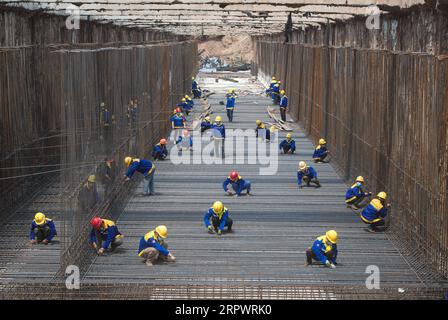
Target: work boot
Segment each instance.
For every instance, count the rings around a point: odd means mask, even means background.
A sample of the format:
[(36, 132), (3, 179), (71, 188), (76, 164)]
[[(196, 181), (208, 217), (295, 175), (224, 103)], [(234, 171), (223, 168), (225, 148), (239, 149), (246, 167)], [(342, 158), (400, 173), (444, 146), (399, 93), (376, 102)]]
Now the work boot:
[(316, 187), (316, 188), (320, 188), (321, 186), (320, 182), (317, 180), (315, 181)]
[(151, 267), (153, 266), (153, 264), (149, 259), (145, 261), (146, 266)]

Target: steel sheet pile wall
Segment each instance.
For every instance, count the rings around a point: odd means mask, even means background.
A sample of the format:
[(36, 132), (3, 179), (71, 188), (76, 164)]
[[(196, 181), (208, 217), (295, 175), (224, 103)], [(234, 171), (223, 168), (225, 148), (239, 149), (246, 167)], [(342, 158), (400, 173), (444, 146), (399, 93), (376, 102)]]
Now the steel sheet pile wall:
[(1, 114), (0, 123), (0, 204), (3, 209), (0, 216), (9, 215), (14, 208), (46, 183), (51, 181), (49, 174), (42, 175), (43, 172), (60, 170), (59, 148), (59, 132), (61, 128), (59, 106), (52, 101), (55, 86), (59, 85), (54, 79), (47, 77), (49, 70), (54, 67), (49, 52), (64, 47), (69, 48), (73, 44), (87, 48), (99, 48), (105, 46), (113, 46), (134, 45), (147, 42), (159, 43), (179, 40), (183, 38), (171, 34), (133, 28), (122, 28), (115, 26), (82, 21), (79, 30), (68, 30), (65, 25), (65, 17), (53, 16), (39, 12), (34, 12), (0, 5), (0, 110)]
[(259, 75), (264, 79), (274, 74), (284, 80), (290, 100), (291, 115), (304, 124), (305, 130), (316, 140), (321, 137), (326, 137), (330, 148), (333, 162), (341, 169), (341, 173), (348, 182), (358, 175), (367, 176), (369, 188), (374, 192), (384, 190), (388, 192), (393, 206), (390, 216), (391, 236), (397, 238), (397, 244), (403, 249), (410, 249), (409, 259), (425, 280), (432, 280), (435, 275), (424, 271), (426, 261), (447, 277), (448, 273), (448, 208), (447, 201), (448, 167), (448, 57), (425, 54), (331, 47), (323, 47), (294, 44), (287, 45), (279, 43), (257, 42)]

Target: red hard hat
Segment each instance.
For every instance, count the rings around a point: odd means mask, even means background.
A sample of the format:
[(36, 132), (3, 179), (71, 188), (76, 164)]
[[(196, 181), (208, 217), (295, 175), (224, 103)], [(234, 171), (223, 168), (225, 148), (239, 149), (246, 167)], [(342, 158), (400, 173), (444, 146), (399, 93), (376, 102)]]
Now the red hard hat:
[(237, 179), (239, 175), (237, 171), (232, 171), (230, 174), (230, 178), (231, 180), (235, 180)]
[(163, 138), (162, 138), (159, 143), (163, 145), (167, 144), (167, 140)]
[(95, 217), (91, 220), (91, 224), (94, 229), (99, 229), (101, 226), (102, 222), (103, 222), (101, 218), (97, 217)]
[(176, 108), (175, 112), (176, 110), (176, 113), (181, 113), (182, 112), (180, 108)]

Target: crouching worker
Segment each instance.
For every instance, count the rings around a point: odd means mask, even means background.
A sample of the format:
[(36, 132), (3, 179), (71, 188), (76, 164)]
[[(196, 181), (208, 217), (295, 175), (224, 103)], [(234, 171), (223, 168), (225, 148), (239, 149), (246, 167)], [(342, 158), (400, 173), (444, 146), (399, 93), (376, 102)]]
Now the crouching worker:
[(375, 198), (371, 200), (368, 206), (363, 209), (360, 216), (364, 223), (368, 224), (368, 228), (366, 228), (366, 231), (371, 232), (378, 232), (385, 231), (385, 218), (387, 215), (387, 211), (389, 207), (390, 209), (390, 204), (386, 204), (387, 193), (383, 192), (379, 192)]
[(302, 181), (305, 182), (307, 187), (309, 187), (311, 182), (315, 184), (317, 189), (318, 188), (322, 186), (317, 178), (317, 173), (313, 167), (307, 165), (304, 161), (300, 161), (298, 170), (297, 175), (298, 181), (298, 185), (301, 190), (302, 186), (303, 188)]
[(229, 217), (229, 213), (228, 209), (224, 207), (223, 203), (220, 201), (215, 201), (213, 205), (204, 216), (204, 223), (210, 234), (216, 233), (220, 235), (225, 231), (225, 227), (227, 227), (227, 232), (231, 232), (233, 223), (232, 219)]
[(286, 135), (286, 139), (281, 142), (279, 146), (279, 149), (283, 151), (284, 154), (286, 154), (290, 151), (293, 155), (296, 149), (295, 140), (292, 139), (292, 135), (293, 134), (289, 133)]
[(346, 200), (345, 200), (347, 207), (351, 207), (352, 209), (357, 210), (366, 206), (367, 204), (365, 200), (369, 198), (366, 198), (372, 194), (370, 193), (365, 193), (362, 188), (363, 188), (365, 182), (363, 177), (362, 176), (358, 176), (355, 181), (355, 184), (354, 184), (347, 190), (346, 195)]
[(311, 265), (314, 259), (328, 267), (335, 268), (338, 251), (337, 250), (337, 244), (338, 236), (336, 230), (329, 230), (326, 234), (319, 237), (315, 240), (311, 248), (306, 249), (306, 265)]
[(57, 234), (54, 222), (50, 219), (46, 218), (44, 214), (40, 212), (35, 214), (34, 219), (31, 224), (29, 239), (31, 244), (42, 243), (46, 245), (47, 244), (52, 241), (52, 240)]
[(168, 244), (164, 241), (167, 237), (167, 227), (164, 225), (160, 225), (153, 230), (144, 235), (140, 240), (138, 256), (142, 257), (147, 266), (152, 266), (159, 259), (163, 261), (174, 262), (176, 259), (172, 253), (168, 249)]
[(154, 146), (152, 154), (154, 160), (161, 160), (161, 161), (165, 160), (168, 155), (168, 152), (166, 147), (167, 141), (166, 139), (161, 139), (159, 143)]
[(105, 219), (101, 219), (100, 217), (94, 217), (91, 222), (92, 229), (90, 235), (90, 242), (92, 246), (97, 252), (99, 254), (103, 254), (110, 246), (110, 251), (113, 252), (118, 246), (122, 245), (123, 241), (123, 236), (119, 231), (117, 227), (113, 221)]
[(201, 123), (201, 133), (205, 132), (206, 130), (211, 129), (213, 125), (211, 121), (211, 118), (208, 116), (206, 116)]
[(329, 151), (328, 151), (326, 146), (326, 142), (322, 137), (319, 141), (319, 145), (315, 148), (315, 150), (313, 154), (313, 160), (315, 163), (322, 162), (329, 162), (324, 160), (328, 155), (331, 152)]
[(251, 184), (250, 181), (242, 179), (242, 178), (237, 171), (232, 171), (229, 176), (223, 183), (223, 188), (225, 192), (230, 195), (234, 195), (228, 186), (230, 184), (232, 188), (235, 192), (235, 196), (241, 196), (241, 194), (245, 189), (247, 193), (247, 196), (251, 196), (250, 195)]

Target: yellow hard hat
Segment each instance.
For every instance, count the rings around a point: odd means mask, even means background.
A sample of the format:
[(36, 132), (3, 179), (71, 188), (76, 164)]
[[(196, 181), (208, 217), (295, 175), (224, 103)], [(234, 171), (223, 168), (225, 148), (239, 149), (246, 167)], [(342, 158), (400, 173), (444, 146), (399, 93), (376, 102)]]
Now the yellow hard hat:
[(217, 116), (215, 119), (216, 122), (221, 122), (222, 120), (221, 116)]
[(42, 212), (38, 212), (35, 214), (34, 221), (37, 225), (41, 225), (45, 223), (46, 218), (44, 214)]
[(383, 200), (386, 200), (387, 199), (387, 195), (386, 192), (382, 192), (384, 191), (380, 192), (377, 194), (377, 197)]
[(326, 143), (325, 139), (321, 138), (319, 141), (319, 144), (322, 145), (326, 144)]
[(232, 93), (232, 89), (230, 89), (229, 88), (228, 93)]
[(256, 120), (256, 124), (259, 125), (262, 123), (261, 120)]
[(223, 212), (224, 210), (224, 206), (222, 202), (221, 201), (218, 201), (214, 202), (212, 207), (214, 212), (219, 214)]
[(334, 230), (330, 230), (326, 232), (326, 237), (331, 243), (336, 244), (338, 240), (338, 235), (336, 231)]
[(192, 80), (195, 80), (195, 77), (192, 77)]
[(274, 76), (270, 79), (275, 80), (276, 80), (276, 77)]
[(299, 169), (302, 170), (306, 169), (307, 165), (306, 165), (305, 161), (300, 161), (299, 164)]
[(155, 232), (162, 238), (165, 239), (167, 236), (167, 227), (164, 225), (160, 225), (155, 228)]
[(94, 183), (96, 180), (96, 179), (95, 175), (89, 175), (88, 180), (88, 182)]
[(285, 90), (281, 90), (280, 93), (281, 94), (285, 94)]
[(103, 107), (105, 106), (105, 103), (103, 102), (101, 102), (100, 106)]
[(184, 98), (182, 98), (182, 102), (185, 102), (187, 100)]
[(129, 166), (131, 164), (132, 160), (132, 158), (128, 156), (129, 157), (125, 157), (124, 162), (126, 166)]
[(286, 137), (287, 139), (291, 139), (292, 138), (292, 134), (291, 133), (287, 133)]
[(362, 176), (358, 176), (355, 181), (358, 182), (364, 183), (364, 178)]
[(275, 124), (274, 126), (273, 124), (270, 128), (270, 132), (275, 132), (276, 130)]
[(185, 95), (185, 99), (188, 99), (190, 97), (187, 95)]

